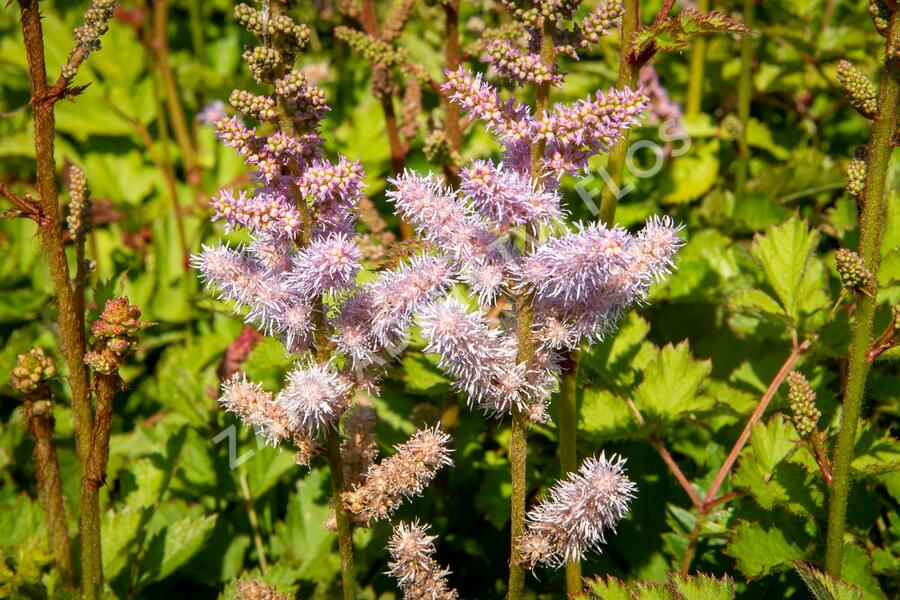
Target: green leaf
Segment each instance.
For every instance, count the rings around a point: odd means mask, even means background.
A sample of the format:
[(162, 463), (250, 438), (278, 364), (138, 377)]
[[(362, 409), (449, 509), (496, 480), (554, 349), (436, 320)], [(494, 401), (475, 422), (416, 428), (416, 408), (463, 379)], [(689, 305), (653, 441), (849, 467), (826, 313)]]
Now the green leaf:
[(637, 55), (650, 49), (655, 49), (659, 51), (674, 51), (683, 50), (688, 47), (690, 36), (720, 33), (734, 33), (749, 34), (750, 30), (743, 24), (721, 13), (714, 11), (702, 14), (694, 9), (683, 9), (677, 14), (649, 28), (642, 28), (633, 36), (630, 51)]
[(598, 576), (594, 579), (587, 582), (587, 587), (592, 597), (598, 600), (632, 600), (633, 597), (628, 585), (624, 582), (614, 577), (610, 576), (604, 579)]
[(333, 514), (327, 503), (330, 488), (326, 470), (316, 469), (296, 484), (295, 492), (289, 501), (284, 521), (275, 525), (276, 538), (272, 540), (273, 550), (288, 562), (293, 561), (301, 564), (298, 575), (304, 579), (328, 582), (339, 570), (339, 560), (333, 548), (336, 540), (336, 534), (323, 528), (323, 523)]
[(859, 477), (873, 476), (892, 472), (900, 469), (900, 441), (888, 435), (880, 436), (879, 432), (868, 424), (864, 424), (856, 442), (854, 450), (854, 458), (851, 464), (851, 468), (854, 476)]
[(818, 483), (821, 476), (815, 467), (809, 470), (802, 465), (787, 459), (799, 449), (800, 440), (795, 431), (785, 418), (778, 415), (767, 424), (759, 423), (754, 427), (750, 444), (741, 454), (738, 467), (732, 482), (737, 487), (748, 490), (759, 505), (769, 511), (778, 505), (797, 515), (821, 515), (824, 502), (824, 494)]
[(430, 395), (436, 395), (449, 390), (450, 382), (437, 367), (435, 355), (407, 354), (403, 359), (403, 368), (407, 392)]
[(654, 346), (645, 340), (650, 330), (649, 324), (635, 312), (630, 312), (622, 322), (616, 334), (608, 336), (602, 343), (594, 344), (582, 353), (581, 362), (583, 373), (591, 373), (602, 377), (604, 387), (612, 387), (623, 392), (631, 388), (634, 384), (636, 372), (655, 352)]
[(701, 385), (709, 376), (712, 368), (711, 360), (693, 360), (688, 343), (685, 341), (676, 346), (668, 345), (664, 346), (658, 356), (644, 371), (644, 379), (632, 395), (636, 404), (646, 418), (668, 421), (675, 421), (684, 413), (695, 412), (710, 408), (714, 404), (712, 399), (697, 395)]
[(861, 589), (864, 600), (885, 600), (886, 596), (880, 586), (879, 582), (874, 573), (874, 566), (873, 561), (867, 550), (856, 544), (846, 543), (844, 549), (844, 555), (841, 576), (844, 581)]
[(631, 437), (638, 429), (638, 425), (623, 399), (604, 389), (588, 388), (583, 391), (583, 398), (579, 408), (579, 415), (578, 430), (603, 439), (618, 439)]
[(692, 576), (676, 575), (672, 574), (670, 578), (669, 586), (675, 589), (683, 600), (729, 600), (735, 597), (734, 582), (727, 574), (721, 580), (711, 575), (699, 574)]
[(103, 544), (102, 553), (104, 578), (113, 579), (121, 572), (128, 562), (130, 551), (134, 549), (132, 544), (138, 538), (144, 517), (142, 508), (135, 506), (126, 506), (117, 511), (110, 510), (105, 513), (101, 527), (101, 533)]
[(713, 186), (719, 173), (719, 140), (714, 140), (697, 144), (689, 153), (674, 160), (670, 169), (666, 171), (659, 185), (660, 192), (663, 196), (662, 201), (667, 204), (681, 204), (690, 202), (706, 194)]
[(164, 579), (186, 563), (201, 549), (213, 531), (218, 515), (214, 514), (200, 517), (188, 517), (174, 522), (157, 533), (150, 541), (141, 563), (142, 572), (140, 582), (143, 585)]
[(699, 574), (695, 576), (679, 575), (671, 574), (666, 585), (650, 581), (624, 582), (612, 576), (604, 578), (598, 576), (591, 580), (586, 581), (587, 589), (592, 599), (601, 600), (729, 600), (734, 598), (734, 583), (727, 575), (722, 580), (709, 575)]
[(799, 291), (813, 250), (817, 239), (817, 233), (810, 230), (806, 222), (793, 217), (781, 225), (769, 229), (765, 235), (756, 235), (752, 249), (753, 256), (762, 264), (768, 282), (780, 300), (786, 314), (796, 320), (798, 313)]
[(764, 291), (757, 289), (747, 289), (736, 292), (728, 298), (727, 307), (731, 311), (768, 321), (777, 324), (789, 324), (784, 311), (777, 301)]
[(795, 569), (808, 588), (815, 600), (863, 600), (863, 594), (859, 588), (844, 582), (797, 560), (794, 564)]
[(726, 553), (735, 559), (739, 570), (747, 576), (753, 578), (764, 576), (778, 569), (785, 569), (795, 560), (803, 559), (805, 553), (804, 549), (786, 537), (782, 529), (774, 526), (769, 527), (761, 523), (753, 523), (746, 521), (741, 521), (734, 530), (727, 547)]

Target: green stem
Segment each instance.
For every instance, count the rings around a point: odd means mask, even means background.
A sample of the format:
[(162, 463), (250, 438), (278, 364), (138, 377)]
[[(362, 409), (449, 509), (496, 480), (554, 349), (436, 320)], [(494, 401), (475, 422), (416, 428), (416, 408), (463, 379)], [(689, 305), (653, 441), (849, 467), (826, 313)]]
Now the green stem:
[[(169, 0), (156, 0), (154, 4), (153, 21), (154, 32), (152, 46), (155, 51), (157, 59), (157, 64), (165, 93), (165, 98), (168, 109), (169, 117), (176, 141), (180, 149), (187, 183), (199, 194), (201, 177), (195, 161), (195, 145), (182, 103), (177, 81), (171, 66), (169, 54), (169, 45), (167, 37), (167, 27), (169, 11)], [(175, 215), (180, 219), (181, 215)]]
[[(739, 198), (743, 195), (748, 175), (750, 154), (747, 133), (749, 126), (751, 102), (753, 91), (751, 64), (754, 56), (754, 41), (751, 35), (743, 35), (741, 43), (740, 73), (738, 87), (738, 118), (740, 125), (735, 181), (735, 196)], [(754, 0), (742, 0), (744, 24), (752, 29), (755, 21), (754, 14), (755, 9)]]
[[(857, 305), (849, 350), (847, 378), (845, 386), (843, 407), (833, 472), (834, 479), (829, 500), (829, 514), (826, 547), (826, 571), (838, 578), (841, 572), (847, 509), (854, 446), (867, 375), (871, 364), (867, 356), (872, 339), (873, 321), (876, 308), (877, 280), (875, 276), (871, 293), (858, 296)], [(874, 120), (868, 144), (868, 164), (864, 196), (860, 218), (860, 235), (859, 252), (870, 272), (877, 274), (880, 266), (881, 242), (887, 203), (885, 186), (892, 150), (892, 138), (897, 127), (900, 98), (900, 61), (887, 59), (882, 77), (879, 99), (879, 113)], [(886, 48), (900, 44), (900, 11), (895, 11), (891, 17)]]
[[(564, 362), (558, 398), (558, 433), (559, 437), (558, 446), (561, 478), (577, 469), (577, 415), (576, 408), (577, 376), (579, 364), (579, 350), (574, 350), (569, 353), (568, 360)], [(567, 594), (572, 595), (582, 591), (581, 562), (566, 563), (566, 574)]]
[[(524, 573), (518, 542), (525, 530), (525, 499), (527, 488), (527, 434), (528, 416), (517, 408), (513, 408), (509, 457), (511, 469), (511, 508), (510, 571), (507, 599), (520, 600), (524, 597)], [(535, 349), (532, 329), (534, 312), (533, 295), (527, 291), (516, 299), (517, 330), (519, 343), (517, 362), (528, 364), (533, 360)], [(555, 66), (554, 24), (548, 20), (544, 20), (541, 38), (541, 58), (544, 65)], [(537, 179), (542, 179), (543, 168), (542, 164), (546, 145), (545, 140), (539, 140), (531, 146), (531, 175)], [(535, 87), (535, 115), (542, 115), (549, 109), (550, 85), (549, 81)], [(525, 250), (530, 252), (539, 234), (539, 228), (529, 227)]]
[[(357, 596), (356, 568), (352, 532), (352, 525), (349, 515), (344, 507), (342, 497), (345, 487), (341, 454), (341, 439), (339, 429), (333, 428), (327, 435), (328, 459), (341, 562), (342, 596), (345, 600), (355, 600)], [(327, 363), (330, 358), (329, 334), (322, 297), (314, 299), (313, 314), (313, 329), (312, 333), (317, 361)], [(294, 202), (300, 214), (301, 230), (294, 242), (301, 248), (311, 243), (313, 227), (312, 215), (304, 197), (297, 191)], [(280, 95), (276, 95), (277, 103), (280, 111), (279, 126), (283, 133), (289, 136), (295, 136), (303, 125), (294, 121), (288, 99)], [(277, 3), (272, 3), (272, 10), (281, 11), (282, 7)], [(299, 175), (293, 168), (292, 174)]]
[[(705, 36), (698, 36), (692, 43), (690, 61), (690, 71), (685, 109), (685, 117), (696, 117), (700, 112), (702, 100), (702, 93), (705, 74), (705, 66), (707, 42)], [(710, 0), (697, 0), (697, 10), (702, 13), (710, 11)]]
[[(610, 226), (614, 223), (616, 209), (620, 194), (628, 145), (629, 135), (627, 129), (610, 152), (606, 168), (608, 179), (602, 192), (599, 213), (599, 221)], [(628, 48), (634, 33), (640, 25), (640, 0), (625, 0), (623, 4), (624, 13), (622, 18), (621, 33), (621, 44), (619, 68), (616, 84), (617, 89), (628, 87), (634, 89), (636, 85), (640, 66), (635, 61)]]
[(327, 440), (328, 450), (328, 459), (331, 475), (332, 488), (340, 554), (341, 558), (341, 571), (343, 586), (343, 600), (356, 600), (356, 568), (355, 564), (351, 522), (348, 514), (343, 505), (342, 494), (344, 487), (343, 465), (340, 448), (341, 444), (340, 435), (337, 428), (329, 432)]
[(258, 515), (254, 505), (254, 502), (246, 473), (241, 472), (239, 476), (239, 482), (244, 503), (251, 529), (253, 541), (257, 552), (259, 565), (261, 573), (265, 576), (268, 570), (268, 565), (263, 541), (260, 528)]

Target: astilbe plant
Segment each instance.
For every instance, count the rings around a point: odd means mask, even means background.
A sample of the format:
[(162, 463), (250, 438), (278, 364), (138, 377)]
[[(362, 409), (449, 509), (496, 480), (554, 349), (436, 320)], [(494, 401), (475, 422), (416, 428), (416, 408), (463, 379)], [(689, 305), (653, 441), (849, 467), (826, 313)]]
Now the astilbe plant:
[[(508, 38), (486, 46), (485, 57), (493, 73), (519, 84), (537, 88), (534, 108), (502, 95), (500, 89), (463, 67), (448, 73), (443, 92), (471, 118), (481, 119), (503, 148), (502, 162), (477, 161), (461, 169), (458, 189), (449, 188), (435, 176), (407, 172), (393, 180), (388, 196), (400, 216), (451, 265), (455, 278), (469, 288), (469, 307), (453, 299), (432, 303), (419, 317), (426, 349), (439, 355), (439, 364), (474, 405), (493, 416), (512, 415), (513, 431), (510, 453), (513, 481), (510, 598), (520, 598), (523, 586), (521, 548), (524, 520), (525, 423), (548, 421), (547, 401), (556, 384), (563, 351), (576, 349), (582, 341), (598, 341), (613, 330), (623, 308), (646, 299), (651, 281), (668, 273), (681, 240), (678, 227), (668, 218), (652, 217), (637, 236), (610, 224), (576, 224), (573, 230), (559, 230), (563, 213), (558, 181), (563, 175), (584, 173), (592, 156), (608, 150), (629, 128), (638, 124), (649, 99), (639, 90), (611, 89), (573, 103), (549, 105), (550, 88), (564, 83), (554, 57), (559, 53), (574, 54), (614, 27), (621, 5), (605, 4), (586, 17), (593, 27), (587, 35), (583, 26), (564, 27), (575, 19), (579, 3), (519, 3), (508, 6), (529, 36), (523, 48)], [(558, 552), (565, 558), (579, 558), (581, 553), (562, 548)]]
[[(542, 33), (532, 29), (531, 45), (546, 47), (538, 59), (550, 75), (536, 79), (528, 65), (535, 53), (509, 46), (490, 60), (501, 75), (538, 86), (540, 103), (533, 109), (512, 99), (504, 100), (497, 88), (463, 68), (448, 73), (444, 93), (465, 112), (482, 119), (504, 148), (503, 162), (477, 161), (460, 170), (457, 190), (435, 177), (407, 171), (392, 180), (388, 198), (425, 244), (424, 251), (363, 285), (356, 283), (362, 257), (354, 227), (363, 187), (362, 166), (348, 158), (326, 159), (317, 127), (327, 109), (322, 94), (291, 66), (309, 33), (284, 15), (285, 3), (274, 2), (267, 22), (245, 4), (235, 10), (237, 18), (265, 43), (243, 55), (258, 83), (271, 85), (274, 93), (259, 95), (238, 91), (231, 95), (232, 106), (262, 126), (250, 128), (239, 116), (221, 118), (215, 125), (220, 138), (257, 170), (251, 190), (224, 190), (211, 200), (214, 221), (222, 221), (226, 229), (247, 229), (251, 239), (244, 246), (209, 246), (193, 260), (206, 282), (264, 333), (280, 338), (297, 361), (277, 395), (238, 374), (224, 384), (220, 403), (274, 442), (292, 441), (303, 464), (317, 453), (326, 453), (331, 467), (345, 598), (355, 597), (351, 524), (387, 518), (405, 497), (418, 495), (440, 467), (451, 465), (448, 436), (437, 429), (422, 429), (387, 459), (376, 465), (369, 434), (356, 432), (342, 444), (340, 420), (353, 404), (354, 389), (375, 390), (386, 359), (403, 349), (409, 327), (418, 322), (426, 346), (473, 404), (491, 416), (511, 415), (524, 441), (524, 421), (548, 422), (547, 401), (556, 384), (561, 352), (605, 337), (626, 307), (645, 300), (651, 283), (668, 273), (682, 238), (669, 218), (652, 217), (638, 234), (603, 224), (577, 224), (571, 231), (563, 227), (559, 177), (585, 171), (590, 157), (608, 149), (628, 128), (638, 124), (649, 100), (638, 90), (607, 90), (584, 100), (548, 107), (548, 85), (563, 83), (552, 58), (557, 49), (582, 47), (615, 23), (595, 26), (586, 37), (580, 27), (563, 35), (555, 27), (571, 15), (564, 6)], [(595, 531), (577, 533), (577, 521), (561, 523), (553, 531), (533, 527), (527, 535), (553, 546), (545, 561), (557, 565), (595, 546), (624, 513), (633, 487), (622, 477), (616, 511)], [(511, 572), (521, 573), (524, 514), (514, 506)], [(621, 463), (602, 460), (584, 467), (620, 475)], [(468, 306), (448, 296), (455, 283), (469, 290)], [(349, 451), (366, 472), (344, 469), (341, 450)], [(523, 469), (513, 473), (517, 499), (524, 503)], [(524, 446), (514, 450), (513, 462), (524, 461)], [(270, 134), (260, 134), (266, 121), (276, 124)], [(364, 448), (355, 452), (350, 438), (359, 438)], [(617, 4), (605, 8), (614, 20)], [(603, 473), (583, 473), (595, 482)], [(576, 500), (565, 492), (556, 501)], [(344, 472), (355, 482), (347, 489)], [(534, 25), (529, 12), (522, 25)]]
[[(322, 91), (314, 87), (292, 65), (309, 37), (308, 29), (293, 22), (284, 12), (289, 2), (267, 2), (268, 20), (258, 10), (241, 3), (235, 10), (235, 18), (264, 42), (243, 55), (257, 83), (270, 85), (271, 94), (257, 94), (236, 90), (231, 96), (232, 105), (246, 118), (260, 121), (259, 127), (248, 126), (240, 116), (222, 117), (215, 125), (219, 137), (255, 169), (255, 183), (250, 190), (223, 190), (210, 201), (214, 221), (222, 221), (226, 230), (245, 229), (251, 241), (234, 248), (225, 243), (205, 248), (192, 260), (205, 282), (263, 333), (281, 339), (296, 361), (281, 390), (274, 394), (238, 372), (223, 384), (220, 403), (274, 444), (289, 442), (296, 446), (298, 463), (307, 464), (315, 455), (327, 455), (333, 480), (335, 519), (341, 554), (344, 598), (356, 598), (351, 523), (354, 514), (359, 524), (389, 515), (403, 498), (420, 493), (439, 467), (449, 464), (449, 436), (437, 430), (424, 430), (397, 448), (398, 454), (373, 467), (375, 449), (371, 434), (372, 414), (353, 400), (356, 389), (376, 389), (385, 359), (400, 352), (416, 311), (449, 289), (452, 270), (438, 256), (418, 255), (362, 286), (356, 283), (362, 257), (354, 225), (363, 188), (363, 172), (360, 164), (344, 157), (325, 158), (318, 127), (327, 109)], [(347, 410), (347, 439), (342, 441), (340, 423)], [(269, 122), (275, 125), (267, 135), (262, 132)], [(355, 487), (346, 490), (344, 475)], [(350, 460), (345, 471), (342, 453)], [(385, 491), (385, 482), (397, 487)]]

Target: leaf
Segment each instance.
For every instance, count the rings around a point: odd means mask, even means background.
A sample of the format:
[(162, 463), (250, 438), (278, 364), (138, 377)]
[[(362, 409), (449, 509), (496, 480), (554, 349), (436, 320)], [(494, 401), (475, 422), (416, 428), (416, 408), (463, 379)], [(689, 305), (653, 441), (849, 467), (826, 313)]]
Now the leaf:
[(808, 263), (817, 240), (817, 233), (810, 230), (806, 222), (793, 217), (781, 225), (769, 229), (765, 235), (756, 235), (752, 249), (752, 254), (762, 265), (768, 282), (780, 300), (786, 314), (796, 320), (798, 313), (799, 292)]
[(296, 483), (295, 492), (289, 501), (284, 521), (275, 525), (276, 537), (273, 541), (273, 550), (288, 561), (299, 562), (301, 566), (298, 575), (305, 579), (317, 581), (328, 581), (339, 571), (339, 560), (333, 548), (337, 534), (324, 528), (323, 523), (333, 514), (327, 503), (329, 488), (327, 471), (320, 469), (314, 469), (302, 480)]
[(603, 439), (618, 439), (631, 437), (638, 429), (638, 425), (623, 399), (604, 389), (588, 388), (583, 391), (583, 399), (579, 406), (578, 425), (578, 430)]
[(621, 323), (617, 332), (604, 339), (602, 343), (594, 344), (582, 354), (581, 365), (584, 372), (594, 373), (602, 377), (604, 387), (613, 387), (623, 392), (634, 384), (635, 370), (640, 368), (638, 361), (638, 354), (654, 352), (653, 345), (645, 341), (650, 329), (649, 324), (635, 312), (631, 312)]
[(187, 517), (177, 521), (164, 528), (151, 539), (141, 562), (142, 571), (140, 582), (143, 585), (164, 579), (186, 563), (199, 552), (214, 529), (218, 514), (199, 517)]
[(664, 600), (729, 600), (734, 598), (734, 583), (728, 576), (718, 579), (710, 575), (700, 574), (693, 576), (671, 574), (667, 583), (663, 584), (649, 581), (624, 582), (612, 576), (604, 578), (598, 576), (585, 582), (591, 599), (602, 600), (649, 600), (653, 599)]
[(727, 574), (721, 580), (711, 575), (699, 574), (692, 576), (677, 575), (672, 574), (669, 585), (677, 591), (684, 600), (729, 600), (735, 597), (734, 582)]
[(794, 514), (803, 515), (811, 514), (818, 516), (823, 513), (824, 493), (818, 484), (820, 476), (817, 470), (809, 471), (802, 465), (787, 459), (798, 450), (800, 441), (794, 429), (780, 414), (767, 424), (759, 423), (754, 427), (750, 444), (741, 454), (738, 468), (733, 479), (733, 484), (737, 487), (748, 490), (759, 505), (769, 511), (779, 505)]
[(803, 548), (786, 538), (785, 533), (776, 526), (768, 527), (764, 524), (741, 521), (734, 530), (727, 547), (726, 553), (735, 559), (739, 570), (747, 576), (753, 578), (764, 576), (776, 570), (785, 568), (795, 560), (803, 559), (805, 552)]
[(136, 506), (126, 506), (117, 511), (109, 510), (104, 516), (101, 529), (103, 569), (104, 577), (114, 579), (128, 563), (130, 552), (133, 548), (132, 544), (138, 537), (143, 521), (143, 509)]
[(430, 395), (436, 395), (449, 389), (450, 382), (436, 366), (436, 355), (407, 354), (403, 359), (403, 369), (405, 376), (406, 388), (408, 392)]
[(632, 38), (630, 50), (632, 54), (639, 55), (646, 51), (653, 49), (660, 51), (675, 51), (687, 49), (690, 36), (720, 33), (731, 33), (748, 34), (752, 31), (741, 23), (721, 13), (714, 11), (706, 13), (701, 13), (694, 9), (684, 9), (677, 14), (664, 20), (660, 23), (648, 28), (641, 28)]
[(729, 310), (778, 324), (789, 324), (783, 309), (768, 293), (758, 289), (745, 289), (737, 292), (728, 298), (727, 306)]
[(794, 568), (807, 586), (815, 600), (862, 600), (863, 596), (861, 590), (857, 587), (844, 582), (799, 561), (795, 561)]
[(844, 549), (844, 555), (841, 576), (844, 581), (859, 588), (862, 592), (862, 596), (867, 600), (885, 600), (886, 597), (874, 573), (874, 566), (873, 561), (867, 550), (854, 543), (846, 543)]
[(692, 358), (688, 342), (684, 341), (677, 346), (667, 345), (661, 350), (656, 360), (643, 371), (644, 379), (634, 392), (633, 399), (646, 418), (673, 421), (677, 420), (683, 413), (693, 412), (710, 408), (713, 404), (712, 399), (698, 396), (699, 387), (711, 373), (712, 365), (710, 360), (697, 361)]
[(854, 458), (850, 466), (855, 477), (864, 477), (889, 473), (900, 469), (900, 441), (888, 435), (879, 438), (879, 431), (866, 424), (857, 439), (854, 450)]
[(670, 169), (666, 171), (660, 185), (660, 191), (663, 195), (662, 201), (667, 204), (681, 204), (690, 202), (706, 194), (713, 186), (719, 173), (720, 162), (718, 158), (719, 146), (719, 140), (713, 140), (699, 144), (687, 154), (679, 157), (674, 160)]

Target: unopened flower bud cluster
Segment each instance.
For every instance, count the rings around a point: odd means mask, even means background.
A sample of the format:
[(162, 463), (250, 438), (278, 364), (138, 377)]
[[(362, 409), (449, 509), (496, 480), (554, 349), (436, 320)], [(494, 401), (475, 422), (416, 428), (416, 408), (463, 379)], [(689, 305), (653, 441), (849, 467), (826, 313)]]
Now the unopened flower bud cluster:
[(792, 371), (787, 375), (788, 395), (792, 414), (791, 418), (794, 425), (801, 437), (807, 437), (817, 429), (817, 424), (821, 414), (815, 403), (816, 395), (806, 378), (800, 372)]
[(69, 168), (69, 181), (70, 201), (66, 220), (67, 228), (73, 240), (83, 239), (91, 227), (91, 215), (92, 205), (90, 192), (84, 172), (80, 167), (74, 165)]
[(17, 355), (16, 365), (12, 371), (11, 383), (14, 390), (23, 395), (31, 394), (55, 376), (57, 371), (55, 362), (51, 356), (47, 355), (44, 349), (40, 347), (36, 347), (25, 353)]
[(84, 361), (91, 369), (103, 374), (110, 374), (118, 370), (127, 356), (137, 346), (137, 336), (143, 326), (140, 319), (141, 311), (137, 306), (130, 304), (128, 297), (118, 297), (106, 301), (105, 307), (98, 319), (94, 321), (91, 328), (95, 341), (93, 349), (85, 354)]

